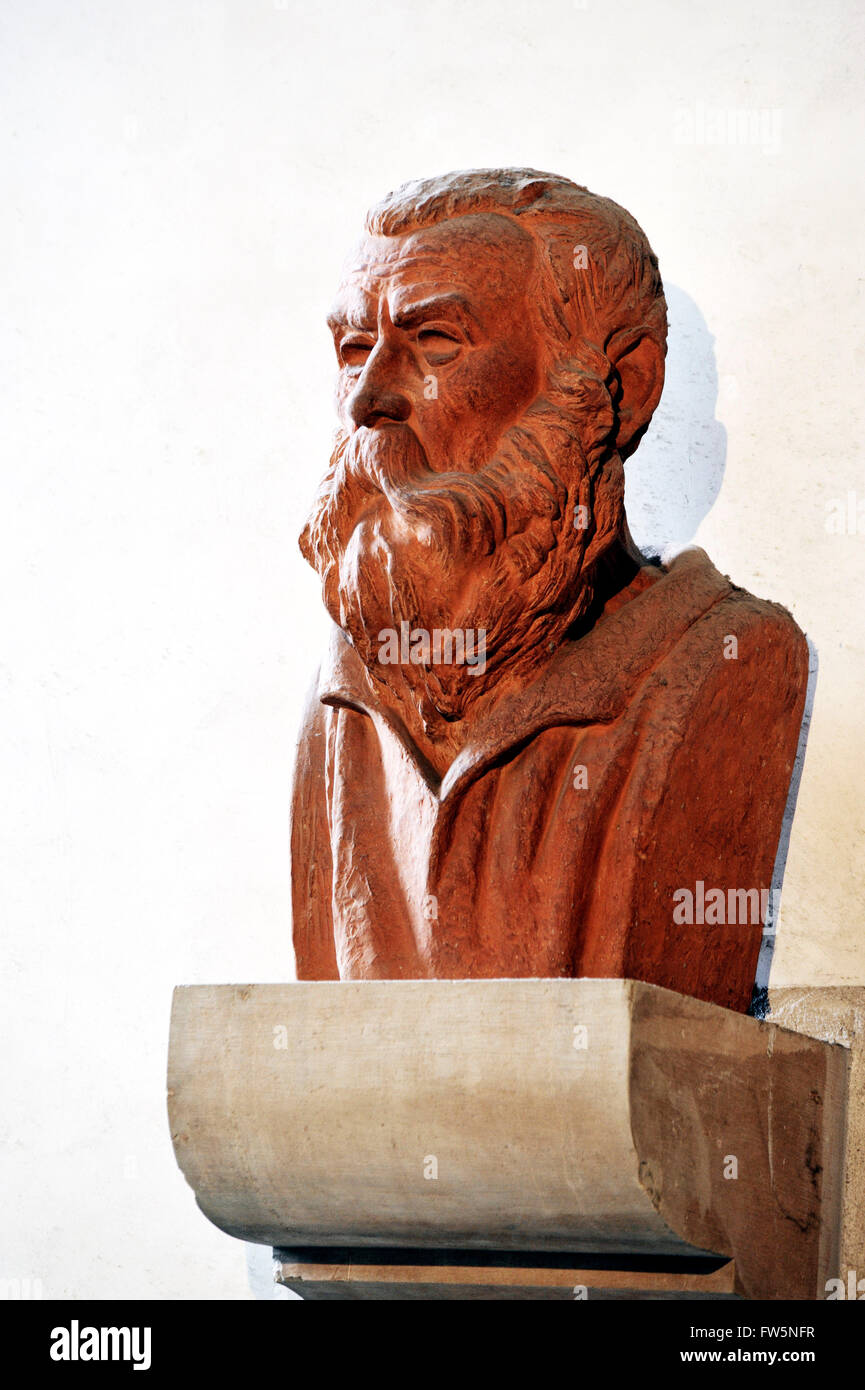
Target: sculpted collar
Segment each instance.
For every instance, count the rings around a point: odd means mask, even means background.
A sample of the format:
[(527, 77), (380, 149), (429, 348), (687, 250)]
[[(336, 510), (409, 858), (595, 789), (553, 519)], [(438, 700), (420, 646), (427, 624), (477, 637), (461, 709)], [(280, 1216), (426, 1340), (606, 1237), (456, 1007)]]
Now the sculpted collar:
[(451, 800), (504, 753), (550, 727), (572, 724), (610, 723), (625, 710), (642, 676), (655, 666), (697, 619), (734, 588), (714, 567), (703, 550), (693, 546), (679, 554), (646, 588), (601, 618), (583, 637), (562, 644), (532, 682), (502, 697), (473, 727), (466, 743), (440, 782), (403, 728), (379, 698), (364, 665), (341, 629), (334, 625), (330, 647), (319, 676), (318, 697), (330, 706), (344, 705), (388, 723), (405, 746), (431, 791), (443, 803)]

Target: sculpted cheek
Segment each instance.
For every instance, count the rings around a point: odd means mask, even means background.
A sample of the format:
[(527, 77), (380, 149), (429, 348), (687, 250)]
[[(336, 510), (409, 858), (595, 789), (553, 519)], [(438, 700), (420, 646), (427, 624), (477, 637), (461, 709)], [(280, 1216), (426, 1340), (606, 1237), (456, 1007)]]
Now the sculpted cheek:
[(482, 356), (482, 360), (472, 362), (463, 384), (466, 405), (473, 413), (481, 412), (489, 419), (499, 424), (514, 418), (530, 404), (537, 392), (537, 371), (535, 354), (519, 345), (503, 341)]
[(510, 384), (510, 398), (516, 411), (522, 411), (529, 405), (536, 395), (539, 388), (538, 371), (538, 354), (534, 343), (517, 343), (512, 347), (506, 348), (502, 370)]

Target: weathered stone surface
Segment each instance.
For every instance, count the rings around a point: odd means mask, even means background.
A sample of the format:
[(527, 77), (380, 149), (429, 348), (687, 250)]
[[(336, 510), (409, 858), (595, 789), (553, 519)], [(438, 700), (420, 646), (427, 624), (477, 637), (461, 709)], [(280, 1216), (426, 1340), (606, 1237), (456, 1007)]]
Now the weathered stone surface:
[[(647, 562), (630, 540), (623, 505), (623, 461), (635, 449), (661, 395), (667, 311), (656, 260), (639, 226), (622, 208), (563, 179), (526, 170), (470, 171), (404, 188), (371, 212), (366, 235), (348, 263), (331, 317), (338, 363), (339, 439), (301, 548), (320, 573), (334, 628), (332, 648), (312, 695), (297, 754), (292, 839), (295, 952), (302, 980), (629, 975), (741, 1010), (749, 1005), (807, 684), (807, 644), (787, 612), (739, 590), (694, 549), (667, 567)], [(703, 918), (688, 922), (685, 895), (716, 894)]]
[(770, 991), (771, 1019), (783, 1027), (850, 1049), (844, 1147), (839, 1265), (832, 1275), (841, 1280), (847, 1298), (851, 1284), (851, 1272), (858, 1299), (865, 1297), (865, 985), (816, 988), (800, 987)]
[[(838, 1229), (847, 1051), (653, 986), (621, 980), (300, 982), (284, 985), (189, 987), (175, 992), (169, 1070), (169, 1108), (175, 1153), (205, 1215), (231, 1235), (286, 1249), (352, 1247), (360, 1285), (412, 1282), (376, 1273), (378, 1247), (478, 1253), (476, 1283), (528, 1285), (513, 1273), (484, 1277), (484, 1251), (501, 1251), (671, 1257), (677, 1279), (694, 1271), (675, 1261), (707, 1253), (736, 1267), (689, 1290), (754, 1297), (818, 1298), (838, 1268)], [(323, 1258), (283, 1257), (298, 1280), (352, 1282), (350, 1271), (325, 1271)], [(631, 1286), (613, 1277), (614, 1261), (601, 1283), (612, 1295)], [(533, 1276), (535, 1286), (563, 1288), (559, 1273)], [(688, 1292), (690, 1285), (661, 1282), (655, 1292)], [(426, 1274), (416, 1282), (468, 1282)]]
[(709, 1272), (583, 1268), (572, 1261), (562, 1266), (495, 1266), (479, 1256), (473, 1265), (369, 1263), (355, 1257), (343, 1264), (328, 1262), (300, 1259), (277, 1250), (276, 1281), (309, 1301), (361, 1300), (557, 1301), (705, 1300), (732, 1301), (743, 1297), (736, 1289), (734, 1262), (730, 1261)]

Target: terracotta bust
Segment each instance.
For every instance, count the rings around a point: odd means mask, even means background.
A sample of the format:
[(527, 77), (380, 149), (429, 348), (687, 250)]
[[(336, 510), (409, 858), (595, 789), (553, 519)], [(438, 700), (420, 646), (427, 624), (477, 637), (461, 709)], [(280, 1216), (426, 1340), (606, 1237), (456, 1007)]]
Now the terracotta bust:
[(805, 698), (809, 657), (804, 637), (786, 610), (740, 590), (694, 548), (666, 567), (646, 561), (630, 538), (624, 511), (624, 461), (636, 449), (662, 393), (667, 309), (656, 258), (639, 226), (623, 208), (562, 178), (526, 169), (466, 171), (403, 186), (371, 210), (330, 314), (338, 366), (339, 431), (327, 474), (300, 544), (319, 574), (333, 626), (331, 647), (310, 699), (299, 741), (293, 801), (292, 851), (294, 940), (299, 979), (629, 976), (740, 1009), (748, 1009)]

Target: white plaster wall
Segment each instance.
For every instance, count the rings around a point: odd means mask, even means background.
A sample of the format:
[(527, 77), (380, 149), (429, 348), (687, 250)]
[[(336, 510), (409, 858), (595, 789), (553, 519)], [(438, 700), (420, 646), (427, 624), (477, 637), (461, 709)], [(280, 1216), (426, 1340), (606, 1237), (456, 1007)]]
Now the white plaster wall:
[[(863, 535), (826, 532), (826, 502), (865, 490), (862, 472), (862, 10), (855, 0), (691, 1), (439, 0), (434, 4), (291, 0), (8, 0), (0, 14), (4, 425), (0, 640), (0, 907), (4, 939), (2, 1125), (0, 1277), (41, 1278), (45, 1296), (249, 1298), (245, 1251), (201, 1218), (173, 1162), (164, 1112), (164, 1068), (171, 989), (175, 982), (277, 980), (289, 974), (288, 788), (299, 705), (325, 629), (316, 582), (297, 554), (296, 536), (329, 451), (331, 350), (322, 320), (344, 254), (367, 204), (402, 179), (464, 166), (525, 163), (569, 175), (631, 208), (653, 241), (669, 288), (672, 325), (668, 394), (628, 480), (634, 531), (648, 544), (696, 540), (743, 586), (786, 603), (817, 646), (821, 673), (789, 861), (772, 983), (863, 981)], [(712, 143), (718, 110), (747, 112), (739, 140)]]

